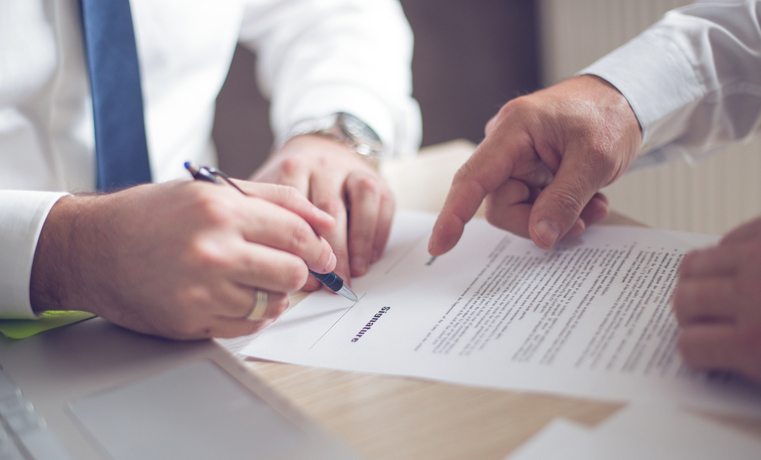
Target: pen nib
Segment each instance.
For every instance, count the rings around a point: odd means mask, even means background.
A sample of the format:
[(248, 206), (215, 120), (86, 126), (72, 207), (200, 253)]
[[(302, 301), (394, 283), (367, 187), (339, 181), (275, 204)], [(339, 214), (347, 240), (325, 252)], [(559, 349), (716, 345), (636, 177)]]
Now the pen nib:
[(352, 301), (352, 302), (356, 302), (358, 301), (358, 297), (356, 295), (349, 287), (345, 282), (342, 287), (336, 293)]

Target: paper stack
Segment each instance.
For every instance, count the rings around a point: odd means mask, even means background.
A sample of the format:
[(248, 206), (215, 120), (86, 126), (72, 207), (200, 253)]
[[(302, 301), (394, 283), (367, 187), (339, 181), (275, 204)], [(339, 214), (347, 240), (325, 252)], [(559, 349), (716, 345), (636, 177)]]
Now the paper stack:
[(722, 459), (733, 460), (761, 458), (761, 439), (692, 413), (673, 407), (648, 403), (632, 403), (594, 429), (563, 419), (555, 420), (504, 460), (535, 460), (558, 459), (611, 460), (671, 459), (709, 460)]

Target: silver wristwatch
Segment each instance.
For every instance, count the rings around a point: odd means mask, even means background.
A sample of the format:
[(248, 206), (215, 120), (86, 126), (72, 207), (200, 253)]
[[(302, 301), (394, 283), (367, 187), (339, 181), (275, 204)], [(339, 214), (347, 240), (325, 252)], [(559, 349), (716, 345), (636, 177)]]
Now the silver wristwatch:
[(328, 137), (338, 142), (344, 143), (353, 151), (370, 160), (378, 160), (383, 150), (383, 145), (379, 137), (372, 128), (357, 117), (345, 112), (339, 112), (328, 116), (303, 120), (295, 124), (287, 133), (286, 139), (305, 134), (316, 134)]

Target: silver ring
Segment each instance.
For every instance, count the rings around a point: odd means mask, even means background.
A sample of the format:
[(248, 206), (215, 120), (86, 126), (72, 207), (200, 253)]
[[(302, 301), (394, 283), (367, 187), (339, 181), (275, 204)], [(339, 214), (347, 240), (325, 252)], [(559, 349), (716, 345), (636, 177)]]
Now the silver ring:
[(266, 312), (268, 303), (268, 292), (256, 289), (256, 299), (254, 304), (250, 312), (246, 315), (246, 319), (250, 321), (255, 321), (259, 320), (263, 317)]

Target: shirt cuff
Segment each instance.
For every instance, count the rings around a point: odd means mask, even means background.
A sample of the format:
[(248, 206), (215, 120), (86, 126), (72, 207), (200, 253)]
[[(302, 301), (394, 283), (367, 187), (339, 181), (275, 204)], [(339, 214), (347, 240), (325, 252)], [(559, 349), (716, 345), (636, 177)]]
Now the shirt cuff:
[(0, 241), (0, 318), (9, 319), (32, 319), (36, 318), (31, 306), (29, 294), (32, 264), (38, 239), (47, 216), (54, 204), (67, 193), (0, 190), (0, 230), (2, 234)]
[(655, 123), (669, 114), (705, 96), (705, 88), (693, 65), (683, 51), (673, 40), (661, 33), (652, 30), (643, 34), (607, 55), (579, 73), (595, 75), (609, 82), (621, 92), (630, 104), (642, 128), (642, 151), (646, 152), (655, 146), (648, 145), (651, 137), (651, 129)]

